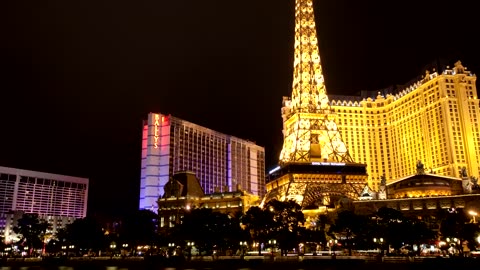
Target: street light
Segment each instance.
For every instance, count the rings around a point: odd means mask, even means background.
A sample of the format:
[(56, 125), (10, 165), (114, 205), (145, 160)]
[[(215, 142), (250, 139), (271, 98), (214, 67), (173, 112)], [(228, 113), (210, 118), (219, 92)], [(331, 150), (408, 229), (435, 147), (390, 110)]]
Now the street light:
[(169, 253), (171, 254), (168, 254), (174, 256), (175, 254), (174, 247), (175, 249), (175, 243), (170, 243), (168, 245), (169, 249)]
[(242, 259), (245, 253), (245, 247), (247, 246), (247, 242), (245, 241), (240, 241), (239, 245), (240, 243), (241, 253), (241, 254)]
[(276, 252), (276, 240), (274, 239), (270, 240), (269, 239), (269, 243), (272, 247), (272, 255), (273, 257), (273, 253)]
[(479, 214), (475, 211), (471, 210), (468, 212), (473, 218), (473, 223), (476, 223), (476, 216)]
[(188, 241), (190, 242), (187, 242), (188, 250), (188, 258), (190, 261), (191, 257), (191, 253), (192, 249), (195, 244), (192, 240), (192, 242)]
[(116, 248), (116, 244), (115, 243), (111, 243), (110, 245), (111, 251), (112, 249), (111, 254), (111, 256), (112, 258), (115, 252), (114, 251)]

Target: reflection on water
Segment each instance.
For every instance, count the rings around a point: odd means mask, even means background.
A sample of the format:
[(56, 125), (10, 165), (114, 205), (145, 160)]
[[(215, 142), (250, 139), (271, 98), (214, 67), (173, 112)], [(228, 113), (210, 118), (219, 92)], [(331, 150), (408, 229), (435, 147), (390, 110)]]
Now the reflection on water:
[(326, 270), (338, 270), (342, 269), (355, 270), (397, 270), (412, 269), (416, 270), (435, 269), (478, 269), (480, 265), (480, 260), (463, 258), (456, 259), (438, 258), (431, 258), (428, 260), (417, 260), (407, 257), (391, 258), (388, 260), (372, 260), (345, 258), (322, 258), (317, 256), (317, 258), (306, 258), (302, 260), (295, 259), (283, 260), (265, 260), (261, 259), (255, 260), (231, 259), (211, 261), (196, 261), (153, 259), (140, 261), (124, 260), (90, 260), (76, 261), (72, 260), (56, 261), (29, 261), (0, 262), (0, 270), (224, 270)]

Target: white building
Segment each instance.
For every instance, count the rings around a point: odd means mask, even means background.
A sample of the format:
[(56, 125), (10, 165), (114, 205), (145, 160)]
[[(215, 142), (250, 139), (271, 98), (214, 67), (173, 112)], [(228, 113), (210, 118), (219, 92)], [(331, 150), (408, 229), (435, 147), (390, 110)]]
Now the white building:
[(10, 242), (16, 240), (16, 236), (13, 232), (13, 227), (17, 225), (17, 220), (22, 217), (22, 213), (31, 213), (38, 214), (40, 219), (49, 222), (51, 225), (50, 231), (54, 233), (59, 229), (79, 218), (85, 218), (87, 211), (87, 203), (89, 179), (41, 172), (4, 167), (0, 167), (0, 234), (4, 236), (5, 242)]
[(193, 171), (198, 179), (206, 195), (216, 192), (232, 192), (240, 189), (261, 197), (265, 194), (265, 152), (264, 147), (259, 146), (252, 142), (218, 132), (186, 121), (172, 116), (154, 113), (150, 113), (144, 123), (142, 141), (140, 199), (139, 208), (152, 210), (156, 212), (158, 208), (157, 201), (164, 193), (164, 186), (173, 174), (180, 171)]

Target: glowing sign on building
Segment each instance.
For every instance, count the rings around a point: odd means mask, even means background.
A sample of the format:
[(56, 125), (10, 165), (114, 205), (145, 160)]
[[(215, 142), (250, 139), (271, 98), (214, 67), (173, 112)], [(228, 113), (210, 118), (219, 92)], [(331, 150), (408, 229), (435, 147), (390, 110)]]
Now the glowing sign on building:
[(313, 162), (310, 164), (315, 165), (324, 165), (339, 166), (345, 166), (345, 163), (333, 162)]
[(159, 122), (160, 116), (157, 114), (155, 114), (154, 123), (154, 148), (158, 148), (159, 136), (159, 128), (160, 124)]

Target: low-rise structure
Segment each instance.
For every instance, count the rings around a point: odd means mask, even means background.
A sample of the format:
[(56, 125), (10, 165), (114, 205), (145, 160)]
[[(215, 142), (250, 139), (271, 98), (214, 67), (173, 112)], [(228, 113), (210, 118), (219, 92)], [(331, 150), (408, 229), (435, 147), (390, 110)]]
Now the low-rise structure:
[(175, 173), (165, 186), (164, 195), (158, 199), (159, 226), (160, 230), (172, 227), (179, 223), (186, 212), (196, 208), (209, 208), (219, 212), (234, 215), (237, 213), (244, 213), (252, 206), (259, 205), (261, 197), (257, 196), (240, 189), (232, 192), (216, 192), (209, 194), (205, 194), (201, 187), (198, 179), (194, 173), (189, 171)]

